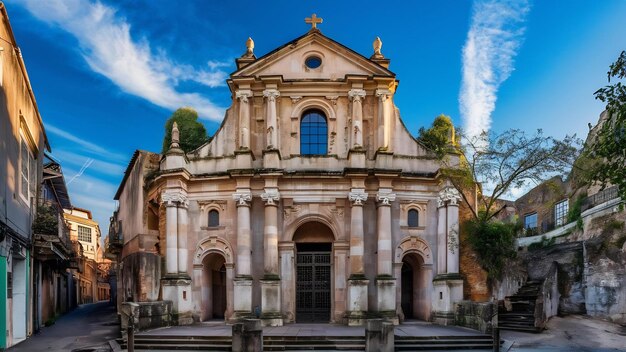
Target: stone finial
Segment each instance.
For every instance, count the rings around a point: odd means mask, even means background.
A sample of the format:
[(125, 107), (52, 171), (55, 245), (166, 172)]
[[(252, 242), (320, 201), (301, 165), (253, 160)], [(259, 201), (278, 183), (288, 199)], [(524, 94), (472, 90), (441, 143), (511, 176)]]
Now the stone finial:
[(249, 37), (246, 42), (246, 47), (247, 49), (245, 55), (244, 53), (244, 57), (253, 57), (254, 55), (253, 51), (254, 49), (254, 42), (251, 37)]
[(382, 43), (382, 39), (381, 41), (380, 37), (376, 37), (376, 38), (373, 43), (373, 47), (374, 53), (372, 56), (372, 58), (384, 58), (383, 54), (381, 53)]
[(171, 137), (171, 142), (170, 149), (175, 149), (180, 147), (179, 143), (180, 141), (180, 139), (179, 130), (176, 122), (174, 121), (172, 128)]

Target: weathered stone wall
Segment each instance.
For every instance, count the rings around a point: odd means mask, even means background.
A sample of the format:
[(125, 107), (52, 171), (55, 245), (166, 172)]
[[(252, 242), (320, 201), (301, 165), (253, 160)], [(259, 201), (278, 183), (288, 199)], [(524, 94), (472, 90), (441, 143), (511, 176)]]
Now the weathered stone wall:
[(486, 302), (482, 303), (469, 301), (462, 301), (455, 304), (455, 325), (466, 327), (480, 331), (483, 333), (491, 333), (491, 327), (493, 324), (497, 324), (497, 304), (490, 302)]
[(590, 233), (600, 234), (585, 242), (586, 263), (585, 268), (585, 282), (586, 286), (585, 305), (587, 314), (611, 320), (621, 324), (626, 324), (626, 230), (622, 219), (626, 216), (625, 211), (608, 215), (594, 219), (586, 227)]
[(159, 299), (159, 293), (161, 273), (161, 257), (155, 253), (143, 252), (137, 252), (129, 255), (122, 260), (121, 267), (121, 275), (120, 279), (124, 296), (120, 298), (122, 301), (135, 302), (144, 302), (155, 301)]

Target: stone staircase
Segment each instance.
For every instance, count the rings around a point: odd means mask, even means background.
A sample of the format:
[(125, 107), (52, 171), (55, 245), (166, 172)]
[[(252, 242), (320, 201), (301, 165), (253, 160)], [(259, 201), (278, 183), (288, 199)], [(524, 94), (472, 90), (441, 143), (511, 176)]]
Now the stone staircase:
[[(264, 351), (365, 351), (365, 336), (263, 336)], [(168, 351), (231, 351), (232, 338), (228, 336), (182, 336), (160, 335), (135, 335), (135, 350)], [(459, 350), (491, 350), (493, 345), (493, 337), (486, 335), (475, 335), (471, 336), (422, 336), (418, 337), (400, 336), (395, 336), (395, 351), (431, 351), (438, 350), (442, 351)], [(121, 349), (127, 349), (126, 341), (118, 339)]]
[(542, 283), (541, 281), (527, 281), (518, 291), (515, 295), (507, 296), (506, 300), (511, 301), (512, 311), (507, 311), (503, 306), (499, 307), (498, 320), (499, 329), (504, 330), (509, 330), (540, 333), (541, 329), (535, 327), (535, 309), (536, 303)]
[(492, 336), (486, 335), (474, 335), (470, 336), (422, 336), (418, 337), (402, 336), (395, 336), (395, 351), (440, 351), (463, 350), (486, 350), (491, 351), (493, 346), (493, 340)]

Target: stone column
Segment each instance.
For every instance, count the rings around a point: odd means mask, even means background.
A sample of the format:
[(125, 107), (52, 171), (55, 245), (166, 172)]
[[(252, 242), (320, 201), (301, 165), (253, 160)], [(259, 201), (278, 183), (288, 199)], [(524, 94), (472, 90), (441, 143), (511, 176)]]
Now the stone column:
[(437, 212), (438, 216), (437, 229), (437, 274), (445, 274), (447, 271), (447, 252), (446, 245), (447, 237), (446, 239), (447, 233), (446, 229), (447, 227), (447, 209), (445, 203), (438, 201), (438, 205)]
[(352, 101), (352, 113), (351, 120), (352, 118), (351, 129), (351, 135), (350, 139), (351, 143), (351, 148), (358, 148), (362, 147), (363, 143), (362, 130), (362, 117), (363, 113), (362, 106), (362, 100), (366, 94), (365, 90), (361, 89), (353, 89), (348, 92), (348, 95)]
[(447, 273), (452, 274), (458, 274), (459, 272), (459, 222), (459, 208), (456, 199), (452, 198), (447, 207), (447, 247)]
[(362, 188), (354, 188), (349, 194), (349, 199), (352, 203), (351, 214), (350, 247), (350, 276), (348, 284), (348, 325), (364, 325), (368, 308), (368, 288), (369, 280), (365, 278), (363, 258), (364, 253), (363, 232), (363, 203), (368, 199), (368, 194)]
[(252, 287), (251, 264), (251, 245), (250, 204), (252, 197), (251, 193), (249, 189), (239, 190), (232, 197), (236, 201), (237, 211), (237, 247), (236, 276), (234, 282), (234, 310), (237, 318), (243, 318), (252, 316)]
[(164, 300), (172, 302), (172, 309), (171, 316), (173, 325), (187, 325), (193, 323), (192, 312), (192, 297), (191, 280), (187, 270), (187, 250), (186, 246), (187, 232), (187, 197), (183, 190), (165, 190), (162, 195), (162, 201), (166, 203), (166, 274), (161, 280), (162, 296)]
[(284, 318), (285, 323), (289, 322), (291, 323), (295, 322), (295, 263), (294, 242), (284, 242), (280, 244), (279, 252), (280, 250), (280, 259), (281, 295), (282, 301), (281, 314)]
[(282, 326), (283, 322), (281, 314), (281, 285), (278, 267), (278, 202), (280, 198), (279, 191), (275, 188), (266, 188), (261, 197), (265, 203), (264, 234), (264, 277), (261, 281), (262, 289), (262, 322), (264, 326)]
[[(454, 188), (449, 186), (439, 191), (438, 204), (438, 210), (439, 214), (438, 221), (438, 274), (433, 281), (432, 308), (433, 306), (432, 320), (437, 323), (445, 325), (454, 324), (454, 304), (463, 299), (463, 281), (458, 272), (459, 255), (458, 240), (458, 207), (457, 203), (460, 198), (460, 193)], [(456, 249), (453, 241), (457, 241)]]
[(278, 149), (278, 144), (277, 117), (276, 100), (280, 95), (279, 91), (275, 89), (267, 89), (263, 91), (263, 95), (267, 98), (267, 114), (266, 121), (267, 145), (266, 149)]
[(239, 130), (240, 136), (239, 145), (239, 149), (250, 149), (250, 115), (249, 98), (251, 98), (253, 94), (251, 90), (237, 90), (236, 93), (236, 97), (239, 101)]
[(377, 215), (377, 243), (378, 247), (377, 254), (377, 276), (376, 280), (377, 294), (377, 310), (380, 315), (391, 320), (397, 324), (398, 321), (396, 313), (395, 287), (396, 285), (393, 275), (392, 252), (391, 225), (391, 202), (395, 200), (396, 195), (391, 193), (391, 189), (387, 189), (383, 188), (378, 191), (376, 198), (378, 202)]
[(379, 125), (379, 147), (385, 150), (390, 150), (391, 146), (391, 102), (391, 93), (389, 90), (379, 89), (376, 92), (376, 96), (379, 97), (379, 124), (382, 120), (382, 125), (383, 126)]
[(178, 232), (177, 219), (177, 206), (176, 199), (172, 193), (164, 192), (162, 195), (162, 201), (166, 207), (166, 275), (170, 276), (178, 274), (177, 243)]
[(187, 245), (188, 229), (188, 224), (187, 201), (181, 203), (177, 209), (178, 227), (178, 272), (188, 276), (188, 249)]

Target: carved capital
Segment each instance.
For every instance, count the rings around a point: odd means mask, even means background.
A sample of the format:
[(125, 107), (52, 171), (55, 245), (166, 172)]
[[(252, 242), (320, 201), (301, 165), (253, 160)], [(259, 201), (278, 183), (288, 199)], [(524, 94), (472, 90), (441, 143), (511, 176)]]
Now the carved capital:
[(348, 197), (352, 204), (352, 205), (359, 206), (363, 205), (363, 202), (367, 201), (368, 195), (364, 190), (365, 189), (354, 189), (350, 192), (349, 193)]
[(438, 207), (442, 207), (446, 205), (446, 203), (449, 203), (449, 205), (457, 206), (458, 202), (461, 198), (461, 196), (459, 192), (453, 187), (447, 187), (443, 189), (439, 192), (439, 193), (437, 201), (438, 203)]
[(263, 96), (267, 98), (269, 102), (275, 102), (278, 97), (280, 96), (280, 92), (278, 90), (274, 89), (267, 89), (263, 91)]
[(250, 98), (254, 95), (253, 94), (251, 90), (237, 90), (235, 93), (236, 99), (243, 103), (248, 103), (248, 98)]
[(391, 91), (384, 89), (379, 89), (377, 90), (376, 91), (376, 96), (379, 98), (380, 102), (384, 102), (391, 97)]
[(396, 194), (392, 193), (391, 194), (391, 190), (379, 190), (379, 191), (376, 196), (376, 199), (379, 203), (379, 205), (387, 206), (391, 205), (390, 202), (395, 201), (396, 197)]
[(293, 104), (295, 104), (302, 99), (302, 96), (290, 96), (291, 99)]
[(249, 206), (252, 199), (252, 195), (250, 191), (240, 191), (242, 192), (237, 192), (233, 194), (233, 198), (237, 203), (237, 207), (242, 206)]
[(171, 206), (188, 207), (188, 202), (187, 195), (179, 190), (164, 190), (161, 195), (161, 203), (167, 206)]
[(268, 206), (272, 205), (277, 205), (278, 202), (280, 198), (280, 195), (277, 189), (266, 189), (266, 192), (261, 194), (262, 199)]
[(348, 92), (348, 94), (349, 98), (353, 101), (356, 102), (360, 102), (366, 95), (366, 91), (362, 89), (353, 89)]
[(337, 104), (338, 96), (326, 96), (324, 97), (332, 103), (332, 104), (336, 106)]

